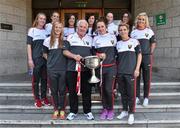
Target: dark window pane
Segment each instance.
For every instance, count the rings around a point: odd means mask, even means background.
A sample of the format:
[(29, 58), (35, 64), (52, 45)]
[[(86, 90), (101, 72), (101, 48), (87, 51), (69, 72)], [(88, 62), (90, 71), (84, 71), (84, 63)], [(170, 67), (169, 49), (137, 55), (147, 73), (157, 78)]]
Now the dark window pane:
[(104, 8), (129, 8), (130, 6), (130, 0), (104, 0)]

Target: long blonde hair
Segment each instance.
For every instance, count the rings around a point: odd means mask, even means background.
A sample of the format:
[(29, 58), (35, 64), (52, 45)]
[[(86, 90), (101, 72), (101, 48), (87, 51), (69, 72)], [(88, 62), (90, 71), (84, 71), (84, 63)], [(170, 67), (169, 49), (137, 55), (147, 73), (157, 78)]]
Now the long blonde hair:
[[(38, 19), (41, 15), (45, 16), (46, 19), (46, 15), (43, 13), (41, 12), (37, 14), (33, 23), (32, 27), (37, 27), (38, 23)], [(45, 27), (45, 23), (43, 27), (44, 29)]]
[(62, 25), (62, 29), (58, 39), (58, 47), (61, 48), (62, 48), (63, 44), (63, 24), (59, 22), (54, 22), (56, 23), (53, 23), (52, 29), (50, 37), (50, 47), (52, 48), (54, 45), (56, 37), (55, 28), (55, 26), (59, 24)]
[(138, 25), (138, 19), (140, 16), (144, 16), (145, 18), (146, 28), (150, 28), (148, 16), (146, 12), (141, 12), (143, 13), (139, 13), (136, 18), (135, 21), (135, 28), (139, 27), (138, 26), (137, 23)]

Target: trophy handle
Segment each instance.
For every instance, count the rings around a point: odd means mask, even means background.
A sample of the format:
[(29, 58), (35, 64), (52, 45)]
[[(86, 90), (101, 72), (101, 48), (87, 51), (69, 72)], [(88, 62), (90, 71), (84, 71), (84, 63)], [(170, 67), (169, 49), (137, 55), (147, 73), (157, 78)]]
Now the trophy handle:
[(85, 58), (80, 58), (82, 59), (78, 62), (84, 67), (86, 67), (85, 62)]

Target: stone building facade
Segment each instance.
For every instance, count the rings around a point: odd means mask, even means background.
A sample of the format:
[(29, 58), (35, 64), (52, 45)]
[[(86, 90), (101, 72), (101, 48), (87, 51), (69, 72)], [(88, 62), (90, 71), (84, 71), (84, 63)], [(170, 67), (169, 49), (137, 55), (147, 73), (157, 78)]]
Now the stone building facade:
[[(154, 73), (160, 76), (175, 78), (180, 78), (180, 19), (180, 1), (178, 0), (132, 0), (132, 7), (131, 11), (134, 16), (141, 12), (147, 12), (152, 21), (152, 28), (156, 35), (158, 44), (155, 52), (153, 69)], [(8, 30), (0, 29), (0, 48), (1, 46), (0, 55), (0, 75), (5, 75), (12, 74), (23, 73), (27, 71), (26, 39), (27, 29), (31, 26), (32, 22), (32, 0), (0, 0), (0, 23), (12, 24), (14, 30)], [(167, 18), (167, 23), (164, 25), (156, 26), (156, 20), (155, 15), (165, 13)]]
[[(134, 11), (136, 16), (139, 12), (147, 12), (149, 16), (149, 17), (153, 17), (153, 25), (152, 27), (155, 32), (157, 38), (157, 42), (158, 42), (156, 50), (155, 49), (154, 63), (153, 68), (154, 66), (154, 72), (160, 76), (163, 76), (173, 78), (180, 78), (180, 1), (178, 0), (145, 0), (147, 1), (141, 0), (135, 0), (134, 7)], [(166, 25), (164, 25), (156, 26), (155, 17), (155, 15), (160, 14), (162, 13), (166, 13), (167, 21)]]
[(9, 24), (13, 26), (13, 30), (10, 30), (0, 29), (0, 75), (16, 74), (26, 72), (27, 65), (26, 52), (26, 38), (27, 28), (30, 26), (32, 17), (31, 6), (31, 0), (0, 0), (0, 23), (2, 23)]

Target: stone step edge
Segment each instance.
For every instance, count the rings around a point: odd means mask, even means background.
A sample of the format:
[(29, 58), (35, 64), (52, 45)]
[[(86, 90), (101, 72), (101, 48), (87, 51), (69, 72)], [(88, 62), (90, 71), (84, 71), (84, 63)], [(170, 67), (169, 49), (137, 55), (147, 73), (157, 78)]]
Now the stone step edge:
[[(10, 124), (15, 125), (60, 125), (58, 124), (65, 125), (75, 125), (73, 124), (82, 125), (108, 125), (119, 124), (119, 125), (123, 124), (127, 124), (127, 121), (125, 120), (114, 120), (110, 121), (96, 120), (89, 121), (87, 120), (76, 120), (72, 121), (62, 120), (54, 121), (56, 120), (0, 120), (0, 124), (3, 125), (12, 125)], [(135, 120), (135, 123), (133, 124), (176, 124), (180, 123), (180, 120), (151, 120), (146, 119), (142, 120)]]
[[(28, 105), (30, 106), (20, 105), (0, 105), (0, 109), (23, 109), (32, 110), (36, 109), (39, 110), (45, 110), (43, 109), (47, 110), (52, 109), (54, 108), (51, 106), (44, 106), (40, 108), (36, 108), (35, 106)], [(141, 105), (137, 105), (136, 108), (137, 109), (163, 109), (161, 108), (166, 109), (179, 108), (180, 110), (180, 104), (162, 104), (164, 105), (160, 104), (156, 105), (150, 105), (152, 104), (148, 105), (149, 106), (145, 107)], [(98, 105), (92, 105), (92, 109), (102, 109), (102, 106)], [(120, 109), (123, 107), (120, 105), (114, 105), (114, 109)], [(83, 108), (82, 105), (79, 105), (79, 109), (82, 109)], [(69, 109), (69, 106), (67, 106), (66, 109)]]
[[(0, 87), (3, 86), (1, 87), (6, 86), (10, 86), (8, 87), (15, 86), (31, 86), (31, 83), (0, 83)], [(180, 85), (180, 82), (152, 82), (151, 85), (165, 85), (163, 86), (167, 85), (165, 86), (172, 85)], [(143, 85), (143, 83), (140, 84)]]
[[(30, 93), (0, 93), (0, 97), (4, 96), (11, 97), (22, 97), (20, 96), (27, 97), (31, 97), (34, 95)], [(150, 92), (150, 96), (180, 96), (180, 92), (161, 92), (153, 93), (155, 92), (151, 93)], [(99, 96), (99, 94), (92, 94), (92, 96)], [(141, 95), (143, 95), (142, 92)]]

